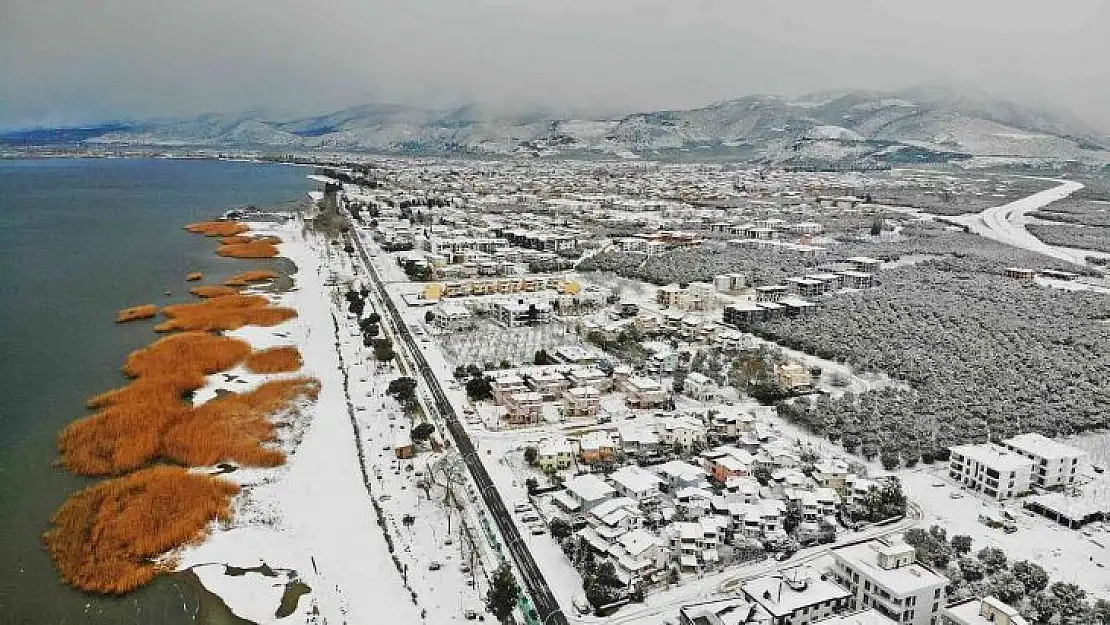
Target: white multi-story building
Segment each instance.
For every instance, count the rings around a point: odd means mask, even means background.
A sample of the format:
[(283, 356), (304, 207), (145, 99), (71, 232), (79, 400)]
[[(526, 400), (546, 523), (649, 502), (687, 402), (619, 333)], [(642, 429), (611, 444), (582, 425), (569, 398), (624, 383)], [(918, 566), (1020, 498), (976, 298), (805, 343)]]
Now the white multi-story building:
[(518, 298), (513, 300), (498, 302), (494, 307), (495, 318), (505, 327), (517, 327), (532, 323), (549, 323), (552, 319), (552, 308), (549, 302), (533, 298)]
[(600, 408), (600, 393), (596, 388), (589, 386), (583, 386), (569, 389), (563, 392), (563, 398), (567, 417), (592, 417), (596, 415)]
[(1029, 491), (1032, 481), (1034, 462), (1026, 457), (997, 445), (985, 444), (955, 446), (951, 448), (949, 476), (968, 488), (980, 492), (993, 499), (1004, 500)]
[(685, 394), (694, 399), (701, 401), (709, 401), (716, 398), (719, 392), (719, 388), (715, 382), (707, 376), (698, 372), (690, 372), (685, 379), (683, 389)]
[(1033, 461), (1032, 485), (1042, 488), (1048, 488), (1072, 484), (1077, 480), (1081, 465), (1087, 457), (1086, 452), (1057, 442), (1037, 433), (1025, 433), (1001, 442), (1002, 446)]
[(636, 465), (630, 465), (619, 468), (610, 475), (610, 479), (614, 487), (621, 496), (630, 498), (642, 504), (657, 497), (660, 492), (660, 485), (664, 482), (660, 477)]
[(830, 571), (836, 581), (852, 593), (851, 609), (873, 608), (900, 623), (916, 625), (935, 625), (941, 607), (945, 602), (945, 590), (949, 579), (915, 561), (915, 548), (904, 542), (900, 533), (880, 539), (838, 547), (831, 550), (834, 561)]

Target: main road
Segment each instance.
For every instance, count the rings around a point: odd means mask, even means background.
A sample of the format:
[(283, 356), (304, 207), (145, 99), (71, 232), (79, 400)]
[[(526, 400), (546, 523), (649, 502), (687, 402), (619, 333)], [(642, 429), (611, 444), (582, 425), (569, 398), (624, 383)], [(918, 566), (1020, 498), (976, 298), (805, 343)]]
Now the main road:
[(349, 221), (351, 235), (349, 239), (359, 254), (370, 276), (373, 288), (378, 294), (392, 323), (396, 336), (402, 341), (431, 394), (434, 406), (445, 424), (484, 501), (486, 508), (494, 520), (536, 609), (538, 622), (542, 624), (570, 625), (520, 534), (493, 481), (489, 475), (468, 435), (458, 419), (436, 376), (424, 357), (422, 351), (376, 270), (358, 232), (358, 225)]

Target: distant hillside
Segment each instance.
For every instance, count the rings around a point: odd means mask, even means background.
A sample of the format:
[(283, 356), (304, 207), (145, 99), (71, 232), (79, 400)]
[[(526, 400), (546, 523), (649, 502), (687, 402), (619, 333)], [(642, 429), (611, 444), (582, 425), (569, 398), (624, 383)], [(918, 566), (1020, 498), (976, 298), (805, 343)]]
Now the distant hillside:
[(142, 122), (96, 128), (29, 131), (0, 136), (2, 142), (19, 145), (68, 142), (95, 145), (181, 146), (295, 150), (320, 149), (393, 153), (562, 156), (618, 156), (628, 158), (732, 158), (768, 164), (803, 167), (856, 166), (954, 161), (979, 156), (1080, 161), (1090, 163), (1110, 163), (1110, 141), (1076, 118), (979, 95), (929, 85), (897, 92), (851, 91), (815, 94), (795, 99), (772, 96), (749, 96), (696, 109), (643, 112), (607, 119), (564, 119), (539, 115), (524, 116), (496, 113), (474, 106), (443, 110), (396, 105), (368, 104), (321, 116), (276, 120), (259, 113), (204, 115), (183, 120)]

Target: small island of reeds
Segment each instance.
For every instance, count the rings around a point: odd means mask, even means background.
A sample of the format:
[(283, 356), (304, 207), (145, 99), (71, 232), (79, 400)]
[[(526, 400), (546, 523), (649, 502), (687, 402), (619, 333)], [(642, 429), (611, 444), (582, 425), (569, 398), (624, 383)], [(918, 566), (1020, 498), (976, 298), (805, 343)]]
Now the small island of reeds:
[(116, 323), (124, 323), (132, 321), (151, 318), (157, 315), (158, 311), (158, 307), (152, 304), (147, 304), (123, 309), (118, 312), (115, 319)]

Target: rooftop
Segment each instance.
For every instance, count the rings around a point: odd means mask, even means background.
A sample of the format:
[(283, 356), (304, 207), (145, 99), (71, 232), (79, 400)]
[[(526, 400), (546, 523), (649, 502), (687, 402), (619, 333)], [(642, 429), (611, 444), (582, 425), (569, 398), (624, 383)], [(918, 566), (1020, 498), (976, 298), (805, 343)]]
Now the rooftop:
[(1004, 441), (1004, 443), (1022, 452), (1046, 459), (1056, 460), (1086, 455), (1082, 450), (1057, 442), (1038, 433), (1025, 433), (1013, 437)]
[(950, 451), (975, 461), (982, 465), (1002, 471), (1015, 471), (1028, 468), (1032, 468), (1033, 462), (1024, 456), (1010, 451), (1000, 446), (989, 444), (961, 445), (952, 447)]
[(805, 566), (781, 571), (779, 575), (769, 575), (750, 580), (741, 587), (747, 596), (777, 618), (790, 615), (800, 609), (827, 601), (847, 598), (852, 594), (846, 589), (833, 582), (823, 578), (815, 569)]
[(878, 565), (878, 558), (880, 551), (889, 546), (878, 540), (865, 542), (834, 548), (832, 554), (873, 579), (881, 586), (896, 595), (903, 596), (924, 588), (942, 587), (948, 584), (947, 578), (918, 563), (885, 570)]
[(615, 490), (602, 479), (592, 474), (587, 474), (580, 476), (573, 477), (565, 481), (565, 486), (567, 490), (581, 499), (587, 501), (595, 501), (615, 495)]

